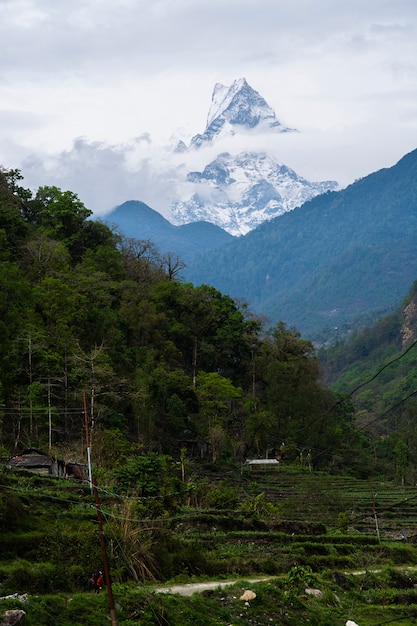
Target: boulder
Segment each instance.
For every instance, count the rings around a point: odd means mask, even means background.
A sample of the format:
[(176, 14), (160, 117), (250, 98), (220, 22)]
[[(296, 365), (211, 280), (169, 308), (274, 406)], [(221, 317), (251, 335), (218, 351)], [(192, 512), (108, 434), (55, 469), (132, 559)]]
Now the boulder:
[(26, 615), (25, 611), (18, 609), (12, 610), (6, 610), (1, 618), (0, 626), (20, 626), (25, 623)]

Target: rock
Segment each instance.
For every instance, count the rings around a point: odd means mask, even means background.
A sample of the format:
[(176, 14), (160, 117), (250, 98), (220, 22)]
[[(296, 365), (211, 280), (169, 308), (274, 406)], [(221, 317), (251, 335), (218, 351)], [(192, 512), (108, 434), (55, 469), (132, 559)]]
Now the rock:
[(9, 610), (5, 611), (2, 617), (2, 621), (0, 622), (0, 626), (19, 626), (24, 624), (26, 617), (26, 613), (22, 610), (19, 609), (15, 610)]
[(23, 603), (27, 604), (28, 602), (28, 595), (27, 593), (20, 595), (18, 593), (14, 593), (9, 595), (0, 597), (0, 600), (12, 599), (16, 599)]
[(245, 590), (241, 597), (240, 596), (240, 600), (247, 601), (248, 601), (252, 600), (256, 598), (256, 593), (250, 590)]
[(323, 598), (323, 594), (321, 590), (312, 588), (306, 588), (305, 591), (306, 594), (318, 598)]

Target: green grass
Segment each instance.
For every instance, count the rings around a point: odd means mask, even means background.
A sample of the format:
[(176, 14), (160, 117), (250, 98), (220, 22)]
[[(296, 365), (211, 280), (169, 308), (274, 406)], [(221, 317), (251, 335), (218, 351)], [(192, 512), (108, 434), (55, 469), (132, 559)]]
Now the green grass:
[[(284, 626), (297, 626), (302, 623), (317, 626), (343, 626), (349, 617), (361, 625), (374, 626), (388, 623), (405, 625), (415, 623), (417, 616), (415, 583), (417, 579), (394, 570), (387, 569), (379, 574), (365, 574), (361, 576), (348, 576), (343, 586), (336, 584), (330, 574), (312, 574), (305, 570), (298, 570), (295, 576), (290, 571), (288, 575), (258, 583), (249, 583), (242, 579), (233, 585), (208, 591), (188, 597), (176, 595), (154, 593), (149, 589), (127, 585), (114, 585), (113, 590), (119, 626), (131, 626), (138, 624), (142, 626), (197, 626), (216, 626), (227, 624), (238, 626), (266, 626), (272, 623)], [(108, 599), (105, 593), (95, 595), (91, 594), (46, 594), (42, 596), (29, 596), (27, 604), (23, 604), (16, 600), (1, 601), (1, 608), (23, 608), (27, 613), (26, 626), (57, 626), (100, 626), (109, 623)], [(308, 578), (308, 583), (322, 591), (323, 596), (319, 599), (305, 594), (304, 573)], [(256, 598), (248, 603), (239, 599), (247, 588), (255, 592)]]
[[(106, 538), (120, 625), (218, 626), (225, 624), (259, 626), (274, 623), (291, 626), (298, 624), (343, 626), (348, 618), (370, 626), (385, 623), (389, 619), (402, 625), (413, 622), (417, 598), (414, 586), (417, 582), (414, 570), (417, 566), (417, 551), (414, 545), (394, 540), (404, 527), (411, 536), (417, 525), (413, 516), (416, 488), (403, 489), (386, 481), (373, 481), (382, 541), (376, 535), (368, 481), (290, 469), (268, 476), (234, 476), (229, 482), (239, 491), (241, 499), (236, 509), (178, 509), (171, 515), (140, 526), (139, 541), (146, 541), (148, 525), (156, 532), (150, 548), (159, 566), (158, 581), (183, 581), (232, 578), (241, 579), (265, 575), (274, 576), (273, 580), (249, 586), (257, 592), (257, 599), (247, 605), (238, 600), (246, 583), (188, 598), (153, 593), (149, 584), (134, 584), (114, 534), (114, 514), (120, 512), (107, 497), (103, 506)], [(105, 594), (88, 593), (88, 578), (93, 570), (102, 567), (101, 549), (93, 501), (89, 490), (71, 482), (2, 470), (0, 497), (0, 595), (29, 593), (29, 604), (25, 605), (28, 626), (108, 624), (108, 601)], [(314, 585), (323, 590), (323, 599), (306, 598), (303, 585), (295, 584), (290, 572), (310, 572)], [(252, 499), (263, 492), (263, 508), (243, 513), (244, 498)], [(352, 576), (345, 573), (346, 586), (337, 586), (331, 575), (361, 569), (365, 574)], [(2, 600), (0, 610), (20, 606), (19, 600)], [(340, 530), (340, 512), (348, 519), (347, 532)], [(274, 499), (274, 507), (265, 506)]]

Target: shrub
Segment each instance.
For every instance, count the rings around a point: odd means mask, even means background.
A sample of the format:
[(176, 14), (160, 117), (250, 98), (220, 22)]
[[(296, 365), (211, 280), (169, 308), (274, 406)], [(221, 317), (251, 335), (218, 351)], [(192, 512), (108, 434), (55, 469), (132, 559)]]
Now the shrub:
[(284, 581), (284, 585), (291, 590), (301, 590), (306, 586), (310, 586), (314, 583), (315, 577), (312, 571), (311, 567), (299, 565), (292, 567), (285, 577)]
[(239, 490), (231, 486), (226, 481), (222, 481), (210, 489), (209, 489), (204, 498), (204, 505), (209, 507), (218, 508), (216, 509), (234, 508), (238, 505), (239, 499)]
[(6, 595), (12, 593), (50, 593), (61, 589), (61, 581), (56, 575), (56, 571), (54, 567), (51, 563), (34, 564), (27, 561), (22, 561), (11, 570), (7, 578), (2, 585), (2, 590)]

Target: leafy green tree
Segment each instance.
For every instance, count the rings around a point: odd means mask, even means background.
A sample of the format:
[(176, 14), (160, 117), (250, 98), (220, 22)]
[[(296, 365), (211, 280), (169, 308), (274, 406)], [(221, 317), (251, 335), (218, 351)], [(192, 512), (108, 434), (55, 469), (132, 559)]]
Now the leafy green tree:
[(0, 241), (1, 245), (0, 250), (0, 260), (9, 258), (10, 253), (16, 251), (16, 245), (25, 238), (27, 232), (27, 228), (22, 215), (23, 200), (13, 193), (16, 188), (11, 179), (13, 171), (9, 171), (0, 169)]
[(224, 448), (227, 442), (228, 436), (228, 424), (233, 420), (235, 402), (242, 397), (242, 389), (236, 388), (230, 380), (214, 372), (204, 373), (201, 371), (197, 378), (196, 390), (200, 405), (200, 409), (198, 419), (199, 434), (202, 439), (210, 442), (213, 462), (217, 460), (219, 454)]
[(116, 470), (114, 475), (118, 486), (127, 491), (139, 493), (142, 497), (149, 496), (157, 496), (161, 494), (163, 489), (163, 474), (166, 469), (168, 459), (164, 456), (153, 452), (142, 454), (130, 458), (120, 467)]
[(13, 394), (13, 382), (19, 371), (19, 363), (14, 346), (16, 338), (21, 336), (32, 307), (30, 286), (22, 272), (15, 263), (2, 261), (0, 265), (0, 384), (3, 388), (6, 403)]
[(278, 447), (284, 442), (287, 449), (311, 449), (313, 458), (325, 464), (325, 451), (329, 453), (329, 459), (342, 438), (342, 427), (338, 425), (337, 398), (322, 385), (319, 364), (314, 354), (314, 348), (310, 341), (303, 339), (295, 329), (288, 329), (282, 321), (277, 326), (270, 330), (262, 343), (256, 362), (256, 393), (259, 397), (258, 410), (267, 412), (270, 428), (262, 431), (263, 441), (267, 440), (267, 446), (278, 451)]
[(88, 239), (84, 234), (85, 228), (89, 231), (104, 231), (105, 227), (101, 225), (95, 227), (87, 226), (87, 220), (92, 214), (74, 192), (61, 190), (55, 186), (45, 186), (39, 188), (34, 198), (28, 203), (29, 207), (26, 213), (26, 218), (29, 223), (35, 226), (48, 236), (59, 241), (63, 241), (67, 246), (73, 261), (78, 261), (88, 245)]
[(26, 202), (32, 198), (32, 192), (28, 189), (24, 188), (18, 183), (24, 179), (20, 169), (5, 169), (0, 167), (0, 177), (5, 181), (7, 186), (11, 193), (19, 198), (25, 202)]

